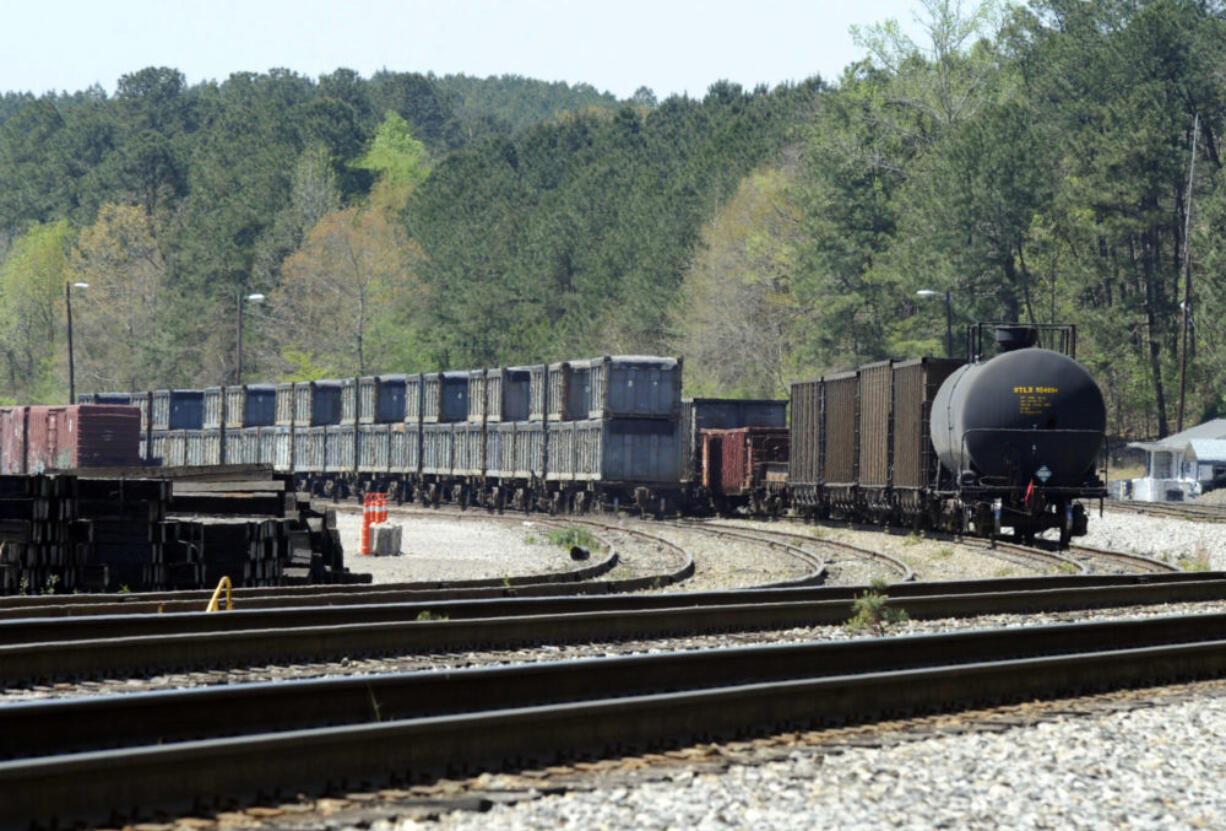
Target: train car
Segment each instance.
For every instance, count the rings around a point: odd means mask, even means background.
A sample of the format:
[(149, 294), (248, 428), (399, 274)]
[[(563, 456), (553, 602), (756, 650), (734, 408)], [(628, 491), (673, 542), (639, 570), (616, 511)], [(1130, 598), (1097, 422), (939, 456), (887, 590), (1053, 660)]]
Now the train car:
[[(969, 361), (934, 358), (869, 364), (857, 370), (793, 384), (789, 498), (801, 515), (935, 528), (990, 537), (1006, 532), (1026, 541), (1049, 529), (1058, 529), (1062, 543), (1087, 531), (1084, 501), (1105, 498), (1105, 488), (1094, 467), (1105, 438), (1105, 413), (1101, 393), (1087, 371), (1074, 360), (1075, 332), (1069, 325), (976, 324), (968, 332)], [(995, 350), (984, 339), (989, 331), (995, 335)], [(1053, 349), (1039, 346), (1042, 337)]]
[(790, 440), (788, 428), (781, 427), (743, 427), (728, 429), (705, 429), (701, 431), (702, 449), (701, 486), (710, 493), (715, 510), (722, 514), (732, 513), (742, 508), (755, 515), (772, 515), (780, 513), (786, 506), (786, 491)]
[(140, 464), (140, 413), (135, 407), (121, 405), (29, 405), (0, 408), (0, 474), (30, 474), (48, 471), (93, 467), (134, 466)]
[[(980, 324), (971, 329), (970, 340), (975, 359), (949, 375), (936, 394), (932, 407), (931, 439), (942, 470), (932, 496), (940, 502), (941, 525), (991, 537), (1009, 527), (1015, 536), (1028, 540), (1049, 529), (1058, 529), (1062, 544), (1088, 530), (1084, 500), (1106, 498), (1106, 488), (1095, 467), (1105, 440), (1106, 411), (1102, 393), (1086, 369), (1063, 351), (1039, 346), (1040, 326)], [(1072, 327), (1045, 327), (1071, 351), (1076, 337)], [(984, 359), (985, 333), (990, 329), (995, 338), (997, 355)]]

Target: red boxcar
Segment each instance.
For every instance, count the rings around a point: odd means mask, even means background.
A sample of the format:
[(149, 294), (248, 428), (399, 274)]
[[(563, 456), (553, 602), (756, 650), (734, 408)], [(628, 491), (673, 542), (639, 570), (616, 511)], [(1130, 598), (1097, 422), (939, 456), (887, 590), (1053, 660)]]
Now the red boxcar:
[(772, 512), (783, 503), (780, 498), (785, 487), (789, 452), (789, 432), (785, 427), (744, 427), (731, 429), (702, 429), (703, 453), (702, 485), (711, 493), (717, 510), (724, 512), (745, 506), (753, 513)]
[(87, 467), (139, 466), (140, 412), (136, 407), (113, 405), (49, 405), (8, 407), (0, 408), (0, 474), (19, 474)]

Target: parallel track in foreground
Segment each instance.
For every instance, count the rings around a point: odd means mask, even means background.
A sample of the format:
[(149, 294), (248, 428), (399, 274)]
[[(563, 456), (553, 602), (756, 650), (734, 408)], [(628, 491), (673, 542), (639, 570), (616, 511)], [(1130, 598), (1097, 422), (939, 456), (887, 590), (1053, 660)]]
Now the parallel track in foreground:
[[(25, 754), (0, 763), (0, 827), (23, 827), (36, 822), (108, 819), (113, 812), (141, 818), (155, 809), (206, 811), (218, 800), (271, 798), (335, 788), (421, 781), (442, 775), (547, 764), (585, 754), (603, 756), (682, 743), (860, 721), (1226, 674), (1226, 615), (1202, 615), (832, 643), (643, 656), (333, 682), (299, 682), (218, 690), (19, 705), (6, 709), (12, 731), (4, 751)], [(149, 723), (125, 737), (116, 725), (147, 717)], [(223, 714), (251, 709), (218, 732)], [(91, 725), (81, 736), (62, 726), (83, 720)]]
[[(11, 685), (41, 680), (138, 674), (186, 668), (240, 666), (261, 663), (318, 661), (357, 656), (424, 654), (549, 644), (638, 640), (730, 631), (754, 631), (846, 623), (851, 615), (851, 601), (863, 587), (819, 587), (702, 593), (524, 599), (275, 610), (266, 611), (86, 618), (38, 618), (0, 623), (0, 683)], [(912, 618), (921, 619), (1218, 600), (1226, 598), (1226, 573), (1200, 574), (1047, 577), (931, 584), (896, 584), (888, 589), (891, 604), (902, 607)]]

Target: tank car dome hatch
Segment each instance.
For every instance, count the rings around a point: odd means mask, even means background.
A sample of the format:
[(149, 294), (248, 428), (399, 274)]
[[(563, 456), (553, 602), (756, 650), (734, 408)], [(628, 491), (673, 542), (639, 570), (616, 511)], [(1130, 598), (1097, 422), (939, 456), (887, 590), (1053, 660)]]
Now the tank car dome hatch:
[(1001, 325), (994, 328), (994, 337), (998, 347), (998, 351), (1002, 353), (1035, 346), (1038, 339), (1038, 327), (1027, 325)]
[[(930, 425), (931, 438), (941, 464), (963, 484), (1027, 487), (1031, 482), (1041, 486), (1069, 488), (1082, 486), (1094, 467), (1104, 441), (1106, 414), (1102, 393), (1085, 368), (1067, 355), (1041, 348), (1012, 348), (986, 361), (963, 365), (945, 380), (933, 400)], [(1015, 341), (1020, 335), (1009, 333), (1006, 340)], [(1023, 329), (1031, 327), (998, 327), (997, 331), (1010, 328)]]

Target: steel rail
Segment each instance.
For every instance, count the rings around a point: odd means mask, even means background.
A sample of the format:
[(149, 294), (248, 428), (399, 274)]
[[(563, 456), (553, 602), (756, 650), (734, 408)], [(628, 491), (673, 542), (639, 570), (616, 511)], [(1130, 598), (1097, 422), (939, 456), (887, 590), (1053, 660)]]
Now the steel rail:
[(609, 694), (630, 695), (864, 672), (972, 662), (1008, 656), (1012, 658), (1226, 639), (1226, 613), (959, 632), (849, 641), (735, 647), (687, 652), (595, 658), (436, 672), (422, 671), (381, 675), (218, 686), (202, 688), (22, 702), (0, 707), (0, 759), (54, 755), (90, 750), (309, 728), (324, 725), (380, 721), (604, 697)]
[[(770, 602), (760, 596), (750, 603), (650, 609), (632, 614), (621, 611), (597, 611), (563, 614), (419, 621), (410, 619), (391, 622), (51, 641), (6, 642), (0, 649), (0, 682), (11, 683), (170, 669), (247, 665), (260, 662), (305, 662), (363, 655), (434, 653), (475, 649), (503, 649), (543, 643), (608, 642), (695, 634), (780, 629), (846, 623), (852, 610), (847, 599)], [(1226, 580), (1168, 581), (1017, 592), (912, 596), (890, 600), (915, 619), (925, 619), (1226, 599)], [(652, 595), (668, 601), (677, 596)]]
[(1181, 519), (1191, 521), (1202, 521), (1212, 523), (1226, 523), (1226, 506), (1212, 505), (1198, 505), (1194, 503), (1142, 503), (1112, 500), (1107, 503), (1106, 510)]
[(1180, 573), (1181, 569), (1173, 565), (1145, 555), (1126, 552), (1114, 551), (1081, 544), (1072, 544), (1069, 550), (1083, 555), (1093, 559), (1104, 560), (1136, 571), (1158, 573)]
[[(1089, 567), (1084, 563), (1075, 559), (1053, 551), (1003, 540), (999, 538), (991, 541), (977, 540), (970, 541), (964, 540), (963, 544), (977, 549), (990, 556), (995, 556), (1018, 563), (1017, 557), (1021, 558), (1023, 564), (1038, 562), (1066, 573), (1083, 575), (1089, 573)], [(1011, 553), (1015, 557), (1008, 557)]]
[(1215, 677), (1226, 674), (1226, 640), (1080, 652), (1080, 653), (787, 680), (454, 714), (335, 726), (0, 762), (0, 827), (15, 828), (37, 823), (108, 819), (115, 810), (137, 816), (155, 809), (205, 811), (220, 799), (277, 798), (279, 794), (408, 782), (430, 777), (566, 759), (585, 752), (601, 755), (723, 737), (892, 717), (1152, 683), (1157, 680)]
[[(851, 601), (869, 588), (865, 586), (823, 586), (819, 587), (767, 588), (639, 595), (600, 595), (577, 597), (505, 597), (459, 601), (417, 600), (361, 605), (294, 606), (207, 614), (201, 612), (85, 617), (45, 617), (0, 621), (0, 643), (112, 638), (164, 634), (176, 634), (388, 622), (409, 622), (424, 617), (459, 619), (552, 615), (616, 610), (624, 615), (657, 609), (781, 602)], [(997, 593), (1030, 595), (1035, 591), (1165, 583), (1196, 583), (1226, 580), (1226, 572), (1180, 573), (1157, 575), (1070, 575), (890, 584), (886, 589), (893, 598)]]
[[(784, 587), (636, 595), (597, 594), (592, 596), (560, 597), (554, 595), (444, 600), (427, 597), (387, 598), (387, 602), (364, 604), (293, 605), (262, 609), (240, 609), (223, 613), (203, 613), (198, 605), (193, 612), (179, 613), (25, 617), (0, 621), (0, 644), (199, 633), (417, 621), (422, 618), (462, 619), (551, 615), (608, 611), (629, 614), (662, 609), (748, 605), (756, 603), (850, 601), (870, 588), (866, 586), (820, 586), (812, 587)], [(886, 587), (890, 597), (945, 596), (999, 593), (1031, 596), (1037, 591), (1167, 583), (1196, 583), (1226, 580), (1226, 572), (1178, 573), (1159, 575), (1071, 575), (930, 582), (895, 583)]]
[[(752, 533), (802, 541), (809, 544), (825, 546), (850, 552), (857, 557), (879, 564), (894, 572), (898, 579), (904, 582), (915, 581), (915, 575), (912, 567), (898, 559), (887, 554), (840, 541), (828, 540), (805, 535), (765, 528), (754, 528)], [(741, 526), (729, 526), (722, 523), (697, 520), (688, 520), (683, 522), (686, 527), (738, 528)]]

